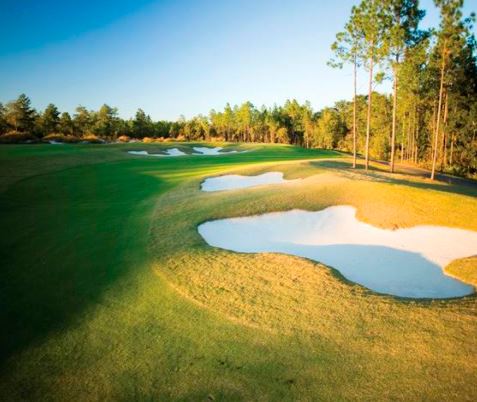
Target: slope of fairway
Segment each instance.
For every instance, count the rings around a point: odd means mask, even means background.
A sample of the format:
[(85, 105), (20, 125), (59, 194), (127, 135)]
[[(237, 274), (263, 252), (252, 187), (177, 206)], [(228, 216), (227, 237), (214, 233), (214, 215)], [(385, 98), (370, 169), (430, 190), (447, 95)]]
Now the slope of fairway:
[[(1, 251), (1, 351), (0, 394), (3, 400), (276, 400), (476, 399), (477, 365), (471, 357), (477, 353), (474, 335), (477, 330), (476, 297), (432, 302), (405, 301), (378, 295), (346, 281), (335, 271), (301, 258), (274, 254), (244, 255), (211, 248), (198, 236), (197, 225), (208, 220), (300, 208), (315, 211), (338, 203), (356, 206), (359, 219), (384, 228), (431, 224), (477, 229), (477, 204), (473, 190), (374, 172), (369, 175), (351, 171), (347, 162), (309, 162), (302, 159), (334, 157), (335, 153), (284, 146), (241, 146), (238, 150), (255, 150), (226, 156), (166, 158), (138, 158), (126, 151), (147, 149), (151, 154), (166, 148), (156, 145), (1, 146), (2, 175), (0, 199)], [(269, 171), (283, 171), (286, 179), (305, 178), (285, 191), (279, 186), (246, 189), (242, 191), (206, 193), (199, 190), (204, 177), (222, 174), (260, 174)], [(168, 144), (183, 150), (198, 144)]]

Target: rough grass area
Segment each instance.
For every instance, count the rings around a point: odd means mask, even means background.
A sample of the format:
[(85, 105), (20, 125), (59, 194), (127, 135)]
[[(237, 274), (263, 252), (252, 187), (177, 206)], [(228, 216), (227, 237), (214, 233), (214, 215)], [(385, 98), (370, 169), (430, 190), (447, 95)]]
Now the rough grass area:
[[(359, 219), (388, 229), (429, 223), (477, 230), (477, 202), (472, 188), (446, 185), (379, 171), (377, 164), (370, 174), (350, 169), (347, 159), (321, 159), (340, 156), (332, 152), (310, 151), (288, 146), (240, 146), (253, 152), (226, 156), (166, 158), (145, 158), (129, 156), (126, 151), (144, 149), (153, 152), (178, 145), (165, 144), (1, 146), (0, 202), (1, 248), (1, 339), (0, 394), (2, 400), (380, 400), (476, 400), (477, 364), (473, 356), (477, 355), (477, 298), (473, 296), (449, 301), (413, 301), (378, 295), (343, 279), (335, 270), (299, 258), (275, 254), (240, 254), (210, 248), (197, 233), (197, 224), (206, 220), (297, 208), (316, 210), (339, 203), (357, 206)], [(205, 177), (226, 173), (254, 174), (281, 170), (287, 179), (307, 178), (283, 188), (279, 185), (217, 193), (200, 192), (200, 183)], [(476, 265), (465, 259), (449, 272), (464, 279), (475, 276)], [(179, 144), (190, 151), (192, 144)]]

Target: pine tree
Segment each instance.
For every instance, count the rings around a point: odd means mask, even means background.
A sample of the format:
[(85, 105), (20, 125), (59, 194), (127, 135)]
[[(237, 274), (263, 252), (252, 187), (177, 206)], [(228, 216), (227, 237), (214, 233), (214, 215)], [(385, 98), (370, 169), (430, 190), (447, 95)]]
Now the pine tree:
[(74, 125), (71, 117), (69, 113), (67, 112), (63, 112), (60, 117), (59, 119), (58, 128), (59, 132), (65, 135), (72, 135), (74, 132)]
[(41, 129), (44, 134), (49, 134), (58, 132), (60, 117), (59, 119), (60, 114), (57, 108), (54, 104), (50, 103), (45, 109), (41, 117)]
[(35, 122), (35, 116), (36, 112), (31, 106), (31, 101), (25, 94), (21, 94), (16, 101), (11, 102), (7, 104), (6, 116), (6, 120), (10, 127), (14, 129), (16, 132), (31, 133), (33, 130)]
[(444, 95), (446, 88), (446, 82), (449, 66), (458, 49), (463, 47), (465, 39), (466, 28), (465, 23), (462, 19), (462, 14), (463, 0), (434, 0), (436, 6), (439, 8), (441, 19), (439, 30), (436, 34), (437, 36), (437, 46), (440, 56), (440, 69), (439, 90), (437, 111), (434, 132), (434, 143), (432, 161), (431, 180), (435, 179), (435, 175), (438, 152), (441, 123), (441, 116), (443, 107)]
[(353, 66), (353, 121), (352, 125), (353, 129), (353, 168), (356, 168), (357, 150), (357, 118), (356, 120), (357, 106), (357, 70), (359, 66), (359, 58), (360, 42), (359, 44), (360, 37), (352, 18), (345, 26), (345, 31), (337, 33), (335, 42), (331, 45), (335, 58), (329, 61), (329, 65), (335, 68), (343, 68), (343, 63), (351, 63)]
[(398, 72), (402, 59), (407, 48), (414, 46), (425, 35), (418, 31), (418, 25), (425, 13), (419, 7), (418, 1), (414, 0), (384, 0), (383, 5), (386, 16), (386, 20), (389, 25), (385, 32), (387, 45), (388, 55), (387, 61), (391, 68), (393, 79), (393, 102), (392, 125), (390, 168), (391, 172), (394, 172), (394, 165), (396, 134), (397, 105), (398, 97)]
[(382, 61), (387, 52), (385, 38), (386, 32), (389, 27), (389, 21), (383, 9), (383, 3), (379, 0), (362, 0), (358, 6), (353, 7), (349, 24), (351, 32), (357, 39), (358, 48), (357, 53), (362, 59), (363, 64), (369, 72), (368, 93), (368, 103), (366, 123), (365, 163), (366, 170), (368, 170), (369, 164), (369, 150), (371, 126), (372, 98), (375, 66)]

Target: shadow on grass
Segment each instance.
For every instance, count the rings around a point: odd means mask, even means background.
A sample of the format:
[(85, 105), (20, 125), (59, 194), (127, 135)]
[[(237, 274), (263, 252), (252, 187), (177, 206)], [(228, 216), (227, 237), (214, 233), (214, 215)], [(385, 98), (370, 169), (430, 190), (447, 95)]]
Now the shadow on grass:
[(2, 263), (0, 271), (0, 324), (2, 328), (0, 335), (0, 368), (4, 366), (10, 356), (44, 340), (48, 334), (66, 328), (90, 307), (94, 306), (108, 289), (134, 267), (143, 267), (147, 232), (144, 228), (155, 198), (150, 197), (168, 188), (167, 184), (131, 165), (123, 162), (80, 167), (49, 175), (44, 175), (21, 181), (0, 195), (0, 227), (3, 234), (0, 240), (0, 256)]
[(404, 185), (421, 189), (427, 189), (450, 193), (455, 193), (468, 196), (477, 196), (477, 184), (469, 180), (457, 178), (454, 179), (455, 183), (446, 183), (444, 178), (443, 181), (427, 182), (421, 180), (426, 178), (423, 172), (417, 169), (409, 168), (401, 168), (394, 174), (390, 173), (386, 168), (370, 164), (368, 172), (366, 172), (362, 163), (358, 163), (356, 169), (352, 168), (351, 162), (340, 160), (326, 160), (311, 162), (314, 166), (332, 170), (338, 170), (341, 175), (351, 179), (362, 179), (392, 184)]
[[(149, 219), (156, 198), (175, 184), (187, 178), (238, 165), (245, 165), (269, 160), (274, 161), (329, 156), (327, 152), (285, 148), (286, 153), (281, 148), (276, 151), (261, 150), (237, 155), (197, 158), (131, 159), (70, 168), (52, 173), (46, 172), (17, 181), (0, 194), (0, 259), (1, 263), (0, 276), (0, 369), (9, 357), (42, 341), (51, 333), (65, 329), (101, 301), (106, 291), (112, 289), (130, 273), (145, 265)], [(20, 160), (35, 170), (36, 160)], [(156, 178), (159, 173), (163, 179)]]

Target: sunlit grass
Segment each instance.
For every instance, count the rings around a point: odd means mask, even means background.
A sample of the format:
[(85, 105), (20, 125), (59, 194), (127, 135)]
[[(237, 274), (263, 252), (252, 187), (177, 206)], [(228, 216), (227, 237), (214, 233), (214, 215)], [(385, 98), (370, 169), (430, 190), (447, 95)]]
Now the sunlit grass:
[(450, 264), (445, 268), (445, 272), (450, 275), (468, 283), (472, 285), (477, 289), (477, 256), (473, 256), (475, 257), (471, 257), (455, 261)]

